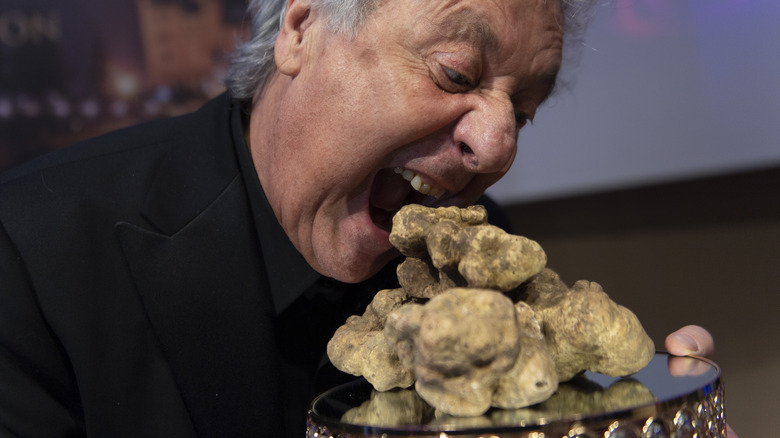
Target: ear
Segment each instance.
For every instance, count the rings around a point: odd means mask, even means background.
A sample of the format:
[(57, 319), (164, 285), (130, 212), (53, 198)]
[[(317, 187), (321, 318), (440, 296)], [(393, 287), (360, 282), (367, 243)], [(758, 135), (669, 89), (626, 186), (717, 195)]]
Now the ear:
[(311, 16), (310, 18), (311, 7), (310, 0), (288, 0), (284, 18), (282, 21), (280, 31), (275, 43), (274, 55), (277, 68), (280, 73), (290, 76), (295, 76), (300, 72), (305, 54), (304, 47), (304, 34), (310, 24)]

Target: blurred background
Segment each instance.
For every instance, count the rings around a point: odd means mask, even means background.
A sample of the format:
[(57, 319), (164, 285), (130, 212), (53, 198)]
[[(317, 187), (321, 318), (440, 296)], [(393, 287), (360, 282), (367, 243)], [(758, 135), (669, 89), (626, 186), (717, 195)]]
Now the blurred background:
[(171, 116), (194, 110), (206, 100), (223, 91), (222, 78), (228, 55), (246, 32), (244, 22), (245, 0), (113, 0), (109, 2), (96, 0), (3, 0), (0, 4), (0, 171), (49, 150), (67, 146), (78, 140), (153, 118)]
[(634, 311), (660, 349), (665, 335), (686, 324), (700, 324), (712, 332), (716, 342), (715, 361), (722, 367), (726, 384), (727, 419), (742, 438), (778, 435), (773, 420), (780, 405), (780, 149), (780, 3), (775, 0), (612, 0), (601, 3), (579, 51), (570, 55), (576, 62), (564, 72), (560, 90), (538, 113), (535, 122), (520, 134), (518, 155), (510, 174), (490, 190), (508, 208), (517, 233), (536, 239), (548, 253), (548, 263), (568, 284), (582, 278), (599, 282), (613, 299)]
[[(521, 132), (519, 153), (512, 171), (489, 192), (508, 209), (517, 233), (538, 240), (548, 253), (549, 264), (570, 284), (581, 278), (600, 282), (613, 299), (635, 311), (660, 349), (666, 334), (685, 324), (701, 324), (714, 333), (717, 347), (715, 361), (723, 367), (727, 389), (727, 418), (742, 437), (772, 436), (771, 419), (780, 406), (780, 317), (780, 67), (780, 3), (775, 0), (604, 0), (597, 8), (586, 37), (569, 52), (557, 92), (540, 110), (534, 123)], [(221, 78), (235, 41), (245, 38), (244, 0), (3, 0), (0, 4), (0, 171), (47, 152), (119, 127), (190, 111), (223, 90)]]

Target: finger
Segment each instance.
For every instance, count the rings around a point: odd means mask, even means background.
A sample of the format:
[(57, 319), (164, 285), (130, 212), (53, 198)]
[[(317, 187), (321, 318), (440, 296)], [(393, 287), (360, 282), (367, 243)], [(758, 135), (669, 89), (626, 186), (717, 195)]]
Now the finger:
[(735, 433), (731, 427), (727, 425), (727, 438), (738, 438), (737, 434)]
[(711, 357), (714, 352), (714, 341), (711, 335), (708, 331), (701, 327), (693, 325), (689, 325), (682, 328), (667, 336), (665, 343), (665, 347), (670, 354), (678, 356), (693, 355), (707, 357)]

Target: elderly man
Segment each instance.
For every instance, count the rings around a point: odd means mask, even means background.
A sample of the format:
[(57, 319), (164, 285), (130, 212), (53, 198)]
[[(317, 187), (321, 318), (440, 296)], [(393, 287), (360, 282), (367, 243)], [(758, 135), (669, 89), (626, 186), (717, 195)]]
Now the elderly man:
[[(0, 435), (28, 437), (95, 436), (303, 436), (305, 409), (312, 396), (335, 381), (322, 361), (325, 341), (348, 314), (357, 313), (368, 295), (393, 284), (393, 250), (388, 241), (389, 218), (404, 204), (465, 205), (476, 202), (484, 190), (506, 172), (515, 156), (517, 132), (551, 92), (562, 58), (564, 29), (576, 0), (341, 0), (256, 0), (249, 6), (254, 15), (254, 37), (240, 52), (229, 79), (229, 92), (190, 115), (109, 134), (43, 158), (3, 175), (0, 195)], [(693, 327), (671, 337), (673, 351), (706, 353), (713, 345), (706, 332)]]

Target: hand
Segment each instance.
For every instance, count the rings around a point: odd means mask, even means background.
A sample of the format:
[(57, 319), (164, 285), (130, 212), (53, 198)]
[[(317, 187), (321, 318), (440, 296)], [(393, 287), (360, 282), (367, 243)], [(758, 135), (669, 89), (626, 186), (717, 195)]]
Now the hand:
[[(665, 346), (668, 352), (673, 355), (680, 356), (693, 355), (705, 357), (711, 357), (714, 352), (714, 342), (713, 338), (709, 332), (701, 327), (693, 325), (688, 325), (670, 334), (665, 340)], [(727, 438), (738, 438), (737, 434), (727, 425)]]

